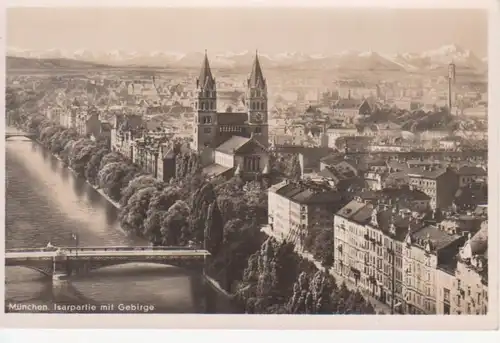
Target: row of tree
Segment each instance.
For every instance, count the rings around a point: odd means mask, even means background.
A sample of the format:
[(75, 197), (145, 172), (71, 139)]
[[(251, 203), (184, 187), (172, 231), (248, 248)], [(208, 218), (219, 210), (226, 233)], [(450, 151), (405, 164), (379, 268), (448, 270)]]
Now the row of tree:
[(216, 242), (222, 240), (223, 224), (213, 185), (205, 180), (199, 172), (187, 173), (182, 177), (167, 184), (145, 173), (136, 165), (119, 154), (109, 150), (109, 143), (105, 140), (94, 140), (79, 136), (75, 130), (64, 128), (52, 122), (41, 115), (29, 116), (22, 126), (23, 129), (37, 134), (39, 142), (56, 155), (78, 175), (84, 177), (93, 185), (99, 188), (114, 201), (119, 202), (121, 207), (119, 216), (122, 229), (129, 234), (145, 238), (155, 245), (186, 245), (190, 242), (200, 245), (206, 244), (205, 239), (208, 236), (211, 250), (215, 252), (219, 248)]
[(187, 152), (182, 152), (178, 145), (174, 145), (173, 153), (176, 157), (176, 177), (167, 184), (145, 173), (139, 167), (115, 152), (109, 151), (109, 143), (80, 137), (75, 130), (64, 128), (48, 120), (45, 116), (36, 114), (21, 116), (17, 122), (22, 129), (36, 134), (40, 143), (50, 150), (79, 175), (85, 177), (89, 183), (99, 188), (109, 197), (120, 204), (119, 218), (122, 229), (129, 234), (146, 238), (154, 245), (183, 245), (192, 244), (203, 245), (210, 250), (214, 258), (210, 269), (214, 276), (230, 290), (235, 282), (240, 281), (249, 256), (258, 249), (263, 240), (259, 226), (267, 221), (267, 186), (262, 180), (245, 183), (237, 176), (229, 180), (217, 179), (209, 182), (202, 176), (197, 155)]

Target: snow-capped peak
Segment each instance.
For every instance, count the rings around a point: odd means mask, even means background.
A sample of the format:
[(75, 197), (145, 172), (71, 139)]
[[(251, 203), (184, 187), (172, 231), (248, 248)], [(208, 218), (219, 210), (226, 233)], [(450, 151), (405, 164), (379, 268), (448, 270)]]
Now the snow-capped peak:
[[(408, 71), (423, 70), (445, 66), (452, 61), (460, 68), (483, 70), (487, 67), (487, 58), (479, 58), (470, 50), (465, 49), (455, 44), (448, 44), (433, 50), (421, 52), (402, 52), (392, 55), (382, 54), (371, 49), (366, 51), (349, 50), (331, 54), (310, 54), (298, 51), (292, 51), (269, 54), (259, 51), (258, 54), (264, 66), (296, 66), (300, 68), (347, 68), (376, 70), (381, 68), (385, 70), (395, 70), (399, 69)], [(95, 51), (83, 48), (72, 50), (57, 49), (37, 50), (30, 50), (12, 46), (7, 48), (7, 56), (34, 58), (57, 58), (72, 59), (102, 64), (119, 65), (125, 65), (199, 67), (203, 56), (203, 51), (191, 52), (176, 52), (157, 50), (145, 52), (141, 51), (126, 51), (119, 49), (114, 49), (107, 51)], [(255, 51), (246, 50), (238, 52), (209, 52), (209, 59), (213, 67), (243, 67), (251, 65), (255, 55)]]

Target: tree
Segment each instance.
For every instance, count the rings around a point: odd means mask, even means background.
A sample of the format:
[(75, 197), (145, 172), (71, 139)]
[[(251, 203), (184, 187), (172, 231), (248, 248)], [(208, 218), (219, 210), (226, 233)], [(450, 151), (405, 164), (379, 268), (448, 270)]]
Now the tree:
[(327, 272), (323, 271), (317, 271), (312, 278), (310, 285), (310, 289), (312, 301), (312, 313), (321, 314), (330, 314), (334, 312), (334, 306), (332, 297), (337, 288), (335, 280), (331, 274)]
[(161, 232), (163, 244), (168, 245), (178, 245), (182, 243), (185, 244), (185, 242), (181, 242), (182, 237), (182, 232), (187, 228), (189, 224), (189, 220), (188, 220), (190, 211), (189, 207), (186, 202), (181, 200), (177, 200), (168, 210), (165, 215), (163, 221), (161, 228)]
[(157, 187), (160, 182), (151, 175), (141, 175), (136, 177), (130, 181), (127, 185), (122, 191), (120, 202), (121, 206), (126, 206), (130, 198), (139, 190), (148, 187), (152, 186)]
[(294, 252), (293, 244), (277, 242), (274, 238), (268, 238), (262, 245), (260, 250), (255, 253), (250, 259), (247, 267), (244, 272), (244, 281), (238, 288), (237, 294), (242, 298), (248, 312), (255, 313), (268, 313), (277, 309), (281, 310), (286, 304), (293, 293), (293, 287), (299, 273), (298, 267), (299, 265), (297, 256)]
[(212, 254), (217, 255), (223, 242), (224, 234), (224, 226), (223, 219), (215, 199), (210, 205), (208, 209), (206, 224), (205, 228), (204, 235), (205, 248)]
[(86, 165), (85, 168), (85, 176), (88, 182), (92, 184), (93, 185), (97, 185), (98, 181), (97, 177), (99, 172), (101, 161), (105, 155), (109, 153), (109, 150), (106, 148), (101, 148), (94, 153), (93, 153), (90, 159)]
[(64, 147), (60, 154), (61, 159), (62, 159), (65, 164), (69, 164), (69, 159), (73, 152), (73, 147), (75, 143), (75, 141), (73, 140), (69, 140)]
[(127, 233), (136, 235), (140, 237), (145, 237), (146, 235), (145, 222), (150, 201), (156, 190), (154, 187), (148, 187), (140, 190), (130, 198), (126, 206), (122, 208), (120, 216), (120, 222), (121, 226)]
[(201, 172), (201, 166), (200, 159), (199, 155), (193, 152), (190, 157), (189, 164), (189, 174), (193, 175)]
[(60, 132), (61, 130), (62, 129), (54, 125), (50, 125), (42, 129), (40, 133), (40, 140), (43, 144), (47, 145), (47, 144), (55, 134)]
[(112, 163), (118, 162), (122, 162), (125, 160), (124, 159), (121, 155), (116, 152), (111, 152), (107, 154), (102, 158), (100, 168), (98, 169), (102, 170), (107, 164)]
[[(145, 224), (145, 236), (155, 245), (162, 244), (164, 240), (162, 232), (162, 226), (167, 212), (171, 207), (179, 198), (179, 194), (177, 188), (173, 187), (168, 187), (162, 190), (157, 188), (150, 201)], [(188, 217), (185, 218), (186, 222), (188, 221)]]
[(223, 243), (220, 249), (216, 255), (212, 254), (211, 259), (211, 265), (210, 270), (213, 271), (211, 277), (217, 280), (227, 291), (232, 291), (234, 283), (243, 279), (243, 271), (247, 266), (249, 259), (260, 247), (262, 243), (261, 236), (260, 227), (253, 222), (249, 222), (238, 219), (233, 219), (225, 223), (223, 231), (224, 233)]
[(209, 206), (211, 204), (216, 200), (216, 196), (212, 184), (208, 183), (196, 191), (193, 196), (191, 210), (190, 232), (189, 232), (191, 239), (197, 242), (202, 242), (204, 238)]
[(310, 314), (315, 313), (314, 310), (313, 297), (310, 288), (310, 284), (309, 275), (303, 271), (299, 276), (293, 287), (293, 294), (290, 299), (287, 305), (289, 312), (293, 314)]
[(75, 130), (71, 129), (62, 129), (60, 132), (55, 134), (51, 139), (49, 145), (52, 152), (52, 153), (57, 154), (61, 154), (68, 142), (72, 141), (76, 141), (78, 137), (78, 133)]
[(333, 263), (334, 255), (335, 244), (333, 230), (330, 228), (321, 228), (319, 232), (314, 241), (313, 250), (314, 257), (322, 263), (323, 267), (328, 269), (332, 267)]
[(122, 181), (128, 170), (128, 165), (123, 162), (113, 162), (105, 165), (101, 170), (98, 175), (99, 185), (107, 195), (111, 197), (114, 201), (119, 201), (120, 199), (122, 187)]
[(82, 142), (80, 146), (75, 144), (72, 155), (70, 161), (71, 166), (76, 173), (81, 176), (85, 175), (85, 169), (91, 158), (95, 154), (97, 146), (91, 141)]

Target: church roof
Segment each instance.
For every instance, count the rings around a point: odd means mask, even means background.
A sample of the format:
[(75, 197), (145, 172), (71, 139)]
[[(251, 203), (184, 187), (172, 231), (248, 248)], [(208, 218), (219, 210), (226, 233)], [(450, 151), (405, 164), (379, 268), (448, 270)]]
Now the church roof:
[(208, 58), (206, 51), (205, 52), (204, 59), (203, 61), (198, 80), (198, 86), (201, 88), (207, 88), (211, 89), (214, 88), (215, 84), (215, 80), (212, 75), (211, 70), (209, 63)]
[(245, 144), (250, 141), (250, 138), (242, 137), (238, 136), (234, 136), (229, 139), (216, 148), (216, 151), (222, 152), (224, 153), (231, 154), (236, 151)]
[(261, 88), (266, 86), (265, 79), (264, 79), (258, 56), (257, 52), (253, 63), (253, 64), (251, 73), (248, 82), (248, 86), (251, 88)]
[(248, 138), (239, 136), (234, 136), (229, 139), (216, 148), (216, 151), (228, 154), (241, 153), (243, 154), (252, 152), (256, 150), (266, 150), (266, 148), (257, 141), (252, 138)]

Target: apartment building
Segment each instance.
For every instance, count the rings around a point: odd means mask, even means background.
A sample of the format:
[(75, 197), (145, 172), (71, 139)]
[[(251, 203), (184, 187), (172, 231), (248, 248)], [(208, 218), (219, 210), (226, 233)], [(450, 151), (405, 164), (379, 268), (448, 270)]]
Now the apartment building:
[(468, 166), (464, 166), (457, 171), (459, 179), (459, 187), (463, 187), (479, 181), (487, 181), (487, 171), (480, 167)]
[(300, 248), (308, 230), (319, 227), (324, 228), (333, 228), (333, 222), (334, 214), (341, 206), (341, 194), (327, 187), (310, 182), (298, 182), (285, 181), (269, 188), (268, 192), (269, 226), (272, 231), (274, 236), (284, 240), (290, 240), (295, 243)]
[[(334, 219), (334, 269), (337, 274), (347, 279), (356, 285), (364, 285), (366, 290), (366, 285), (369, 285), (368, 275), (364, 273), (365, 267), (365, 258), (367, 247), (369, 244), (365, 238), (368, 234), (368, 230), (366, 225), (370, 223), (372, 217), (373, 205), (364, 203), (356, 199), (350, 202), (336, 213)], [(378, 237), (374, 237), (374, 242), (376, 242)]]
[(134, 139), (141, 136), (142, 134), (140, 129), (143, 123), (142, 121), (142, 117), (137, 115), (122, 115), (116, 114), (114, 117), (114, 122), (112, 123), (111, 136), (111, 147), (112, 151), (116, 151), (120, 153), (124, 156), (132, 160), (133, 156), (131, 148), (131, 144)]
[(336, 213), (334, 221), (334, 239), (335, 243), (334, 264), (335, 271), (341, 276), (346, 278), (374, 297), (392, 307), (395, 312), (403, 312), (403, 292), (403, 245), (409, 228), (415, 230), (422, 226), (418, 213), (405, 209), (399, 210), (388, 204), (375, 204), (356, 198)]
[(79, 109), (77, 106), (71, 106), (65, 111), (61, 112), (59, 117), (60, 123), (61, 126), (65, 128), (75, 128), (76, 126), (76, 119), (77, 113)]
[(56, 105), (57, 106), (53, 106), (47, 109), (46, 114), (47, 118), (52, 121), (57, 123), (61, 123), (60, 122), (61, 115), (63, 115), (65, 111), (65, 109), (61, 107)]
[(90, 109), (88, 110), (83, 110), (78, 112), (75, 119), (75, 128), (78, 133), (83, 136), (93, 135), (94, 136), (99, 136), (101, 129), (101, 125), (99, 117), (99, 113), (97, 109)]
[(433, 314), (437, 313), (436, 305), (437, 301), (438, 280), (438, 266), (443, 266), (445, 261), (448, 261), (453, 258), (461, 245), (464, 241), (464, 237), (451, 232), (445, 231), (433, 225), (428, 225), (423, 228), (408, 232), (403, 247), (403, 265), (404, 275), (403, 286), (404, 300), (403, 307), (405, 312), (411, 314)]
[(488, 313), (488, 221), (484, 221), (478, 233), (469, 236), (463, 247), (461, 247), (457, 255), (447, 261), (444, 268), (442, 267), (438, 268), (438, 287), (436, 303), (437, 314), (470, 315), (470, 314), (483, 315)]
[(413, 170), (408, 173), (411, 188), (417, 189), (428, 195), (431, 198), (430, 205), (432, 209), (439, 208), (441, 209), (446, 208), (452, 205), (454, 197), (459, 185), (459, 181), (457, 173), (453, 170), (449, 168), (432, 168), (430, 167), (425, 170)]

